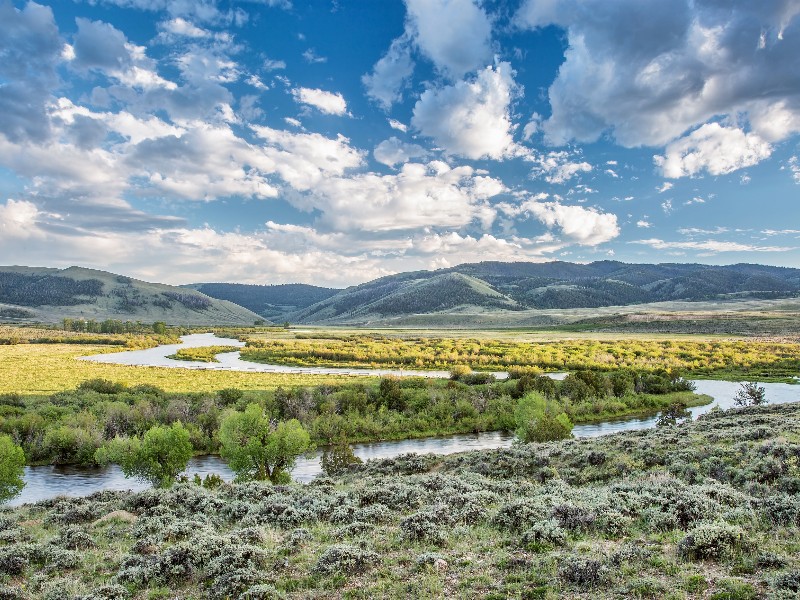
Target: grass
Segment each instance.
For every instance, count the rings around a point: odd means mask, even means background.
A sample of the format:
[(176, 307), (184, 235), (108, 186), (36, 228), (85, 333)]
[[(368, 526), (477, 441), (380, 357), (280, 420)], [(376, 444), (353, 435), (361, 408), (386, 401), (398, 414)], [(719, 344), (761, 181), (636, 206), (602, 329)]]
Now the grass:
[(800, 503), (795, 493), (800, 477), (798, 462), (800, 434), (800, 403), (714, 413), (683, 426), (445, 456), (405, 456), (366, 463), (337, 478), (323, 478), (307, 485), (230, 484), (211, 490), (190, 483), (140, 493), (104, 492), (85, 499), (60, 499), (0, 512), (0, 593), (4, 598), (66, 600), (89, 597), (126, 599), (255, 598), (324, 599), (359, 598), (600, 598), (793, 598), (800, 581)]
[(168, 358), (177, 360), (210, 363), (215, 362), (219, 362), (216, 357), (217, 354), (239, 351), (239, 348), (235, 346), (210, 346), (204, 347), (179, 349), (176, 353), (167, 357)]
[(85, 380), (99, 378), (122, 382), (128, 385), (152, 384), (168, 392), (213, 392), (227, 388), (237, 388), (243, 390), (272, 390), (280, 386), (321, 385), (354, 381), (352, 376), (263, 373), (124, 366), (77, 360), (81, 356), (110, 352), (108, 346), (92, 345), (49, 344), (45, 345), (21, 344), (10, 346), (0, 346), (0, 367), (2, 371), (0, 378), (0, 393), (17, 393), (23, 395), (46, 395), (69, 389), (73, 389)]
[(728, 340), (668, 339), (582, 339), (522, 342), (505, 339), (470, 338), (400, 337), (373, 334), (347, 335), (322, 333), (317, 335), (303, 335), (297, 340), (249, 338), (247, 347), (241, 350), (241, 358), (246, 361), (303, 366), (338, 367), (380, 367), (426, 369), (449, 369), (456, 365), (466, 365), (479, 370), (502, 370), (517, 366), (534, 366), (549, 371), (586, 369), (613, 370), (621, 367), (646, 370), (661, 369), (679, 370), (693, 376), (716, 377), (719, 372), (725, 378), (758, 378), (766, 381), (789, 380), (800, 371), (800, 344), (788, 342)]

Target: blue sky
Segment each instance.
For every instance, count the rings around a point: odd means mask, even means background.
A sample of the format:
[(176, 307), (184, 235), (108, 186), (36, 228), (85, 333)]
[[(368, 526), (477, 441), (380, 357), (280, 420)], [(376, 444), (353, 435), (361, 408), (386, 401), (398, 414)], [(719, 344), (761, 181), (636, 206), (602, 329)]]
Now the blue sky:
[(62, 267), (77, 264), (164, 282), (228, 281), (262, 283), (304, 282), (342, 287), (391, 273), (488, 260), (761, 263), (800, 267), (800, 4), (795, 0), (381, 0), (240, 0), (65, 0), (41, 3), (0, 1), (0, 263)]

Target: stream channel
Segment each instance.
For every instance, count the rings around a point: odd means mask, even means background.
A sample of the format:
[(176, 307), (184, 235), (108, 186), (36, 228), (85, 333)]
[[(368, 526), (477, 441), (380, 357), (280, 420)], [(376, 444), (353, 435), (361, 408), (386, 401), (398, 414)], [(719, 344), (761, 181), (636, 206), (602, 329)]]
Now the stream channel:
[[(218, 363), (185, 362), (166, 358), (181, 348), (221, 345), (243, 347), (243, 343), (233, 339), (218, 338), (212, 334), (196, 334), (182, 337), (182, 344), (166, 345), (144, 350), (96, 355), (82, 358), (91, 361), (136, 366), (265, 372), (443, 377), (450, 375), (445, 371), (384, 370), (333, 368), (297, 367), (251, 363), (241, 360), (237, 351), (218, 355)], [(7, 504), (14, 506), (62, 496), (86, 496), (102, 490), (144, 490), (150, 485), (131, 479), (126, 479), (117, 465), (100, 468), (45, 465), (26, 467), (24, 478), (26, 485), (21, 494)], [(509, 447), (514, 439), (513, 434), (506, 432), (486, 432), (474, 434), (459, 434), (441, 437), (353, 444), (354, 454), (363, 460), (389, 458), (408, 453), (449, 454), (477, 450)], [(575, 425), (573, 432), (576, 437), (595, 437), (612, 433), (654, 427), (660, 413), (650, 415)], [(733, 398), (741, 382), (694, 380), (697, 394), (708, 394), (715, 400), (707, 405), (690, 408), (691, 418), (695, 419), (715, 406), (725, 409), (733, 408)], [(216, 473), (229, 482), (235, 476), (219, 456), (207, 455), (191, 458), (187, 470), (188, 476)], [(321, 473), (321, 450), (310, 455), (299, 458), (291, 474), (296, 481), (308, 482)], [(800, 386), (784, 383), (762, 383), (770, 405), (798, 400)], [(494, 373), (497, 378), (506, 378), (508, 373)], [(561, 379), (566, 375), (561, 373), (548, 375)]]

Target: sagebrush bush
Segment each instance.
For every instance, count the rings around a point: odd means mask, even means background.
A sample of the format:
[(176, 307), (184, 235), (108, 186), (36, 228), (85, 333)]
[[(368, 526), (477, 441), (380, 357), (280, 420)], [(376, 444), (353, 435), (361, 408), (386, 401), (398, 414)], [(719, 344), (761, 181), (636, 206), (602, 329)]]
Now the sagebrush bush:
[(528, 548), (537, 550), (557, 546), (562, 546), (566, 544), (567, 540), (567, 533), (561, 527), (557, 521), (551, 519), (535, 523), (522, 534), (521, 541), (522, 545)]
[(606, 569), (601, 561), (594, 559), (588, 559), (573, 557), (567, 557), (561, 561), (558, 568), (559, 576), (567, 583), (575, 586), (592, 589), (601, 583), (605, 576)]
[(380, 562), (380, 557), (376, 552), (352, 546), (342, 545), (335, 545), (329, 547), (322, 553), (313, 569), (316, 573), (327, 575), (340, 573), (345, 574), (352, 574), (361, 573), (374, 566)]
[(681, 556), (690, 560), (706, 559), (715, 560), (728, 557), (736, 551), (741, 550), (746, 544), (746, 534), (742, 528), (723, 522), (702, 523), (689, 532), (678, 544), (678, 551)]

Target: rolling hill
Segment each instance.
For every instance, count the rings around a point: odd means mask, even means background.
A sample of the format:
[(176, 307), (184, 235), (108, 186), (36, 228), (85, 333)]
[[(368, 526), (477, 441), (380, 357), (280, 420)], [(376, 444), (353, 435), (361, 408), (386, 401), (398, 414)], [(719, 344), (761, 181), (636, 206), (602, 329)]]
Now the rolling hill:
[[(457, 315), (493, 315), (492, 322), (502, 321), (501, 314), (516, 322), (535, 322), (537, 312), (555, 309), (585, 309), (670, 302), (694, 302), (718, 300), (787, 298), (800, 294), (800, 269), (744, 264), (721, 266), (690, 264), (629, 264), (613, 261), (578, 264), (557, 261), (548, 263), (511, 263), (489, 262), (461, 265), (443, 270), (410, 272), (381, 278), (350, 288), (287, 316), (292, 322), (340, 324), (407, 324), (409, 318), (424, 315), (438, 315), (450, 323), (458, 320)], [(524, 311), (529, 318), (511, 314)]]
[(48, 268), (0, 266), (0, 320), (26, 320), (44, 322), (57, 322), (64, 318), (93, 319), (98, 321), (109, 319), (149, 322), (161, 321), (176, 325), (252, 325), (260, 316), (232, 302), (212, 298), (195, 290), (155, 283), (149, 283), (103, 271), (74, 267), (61, 270)]

